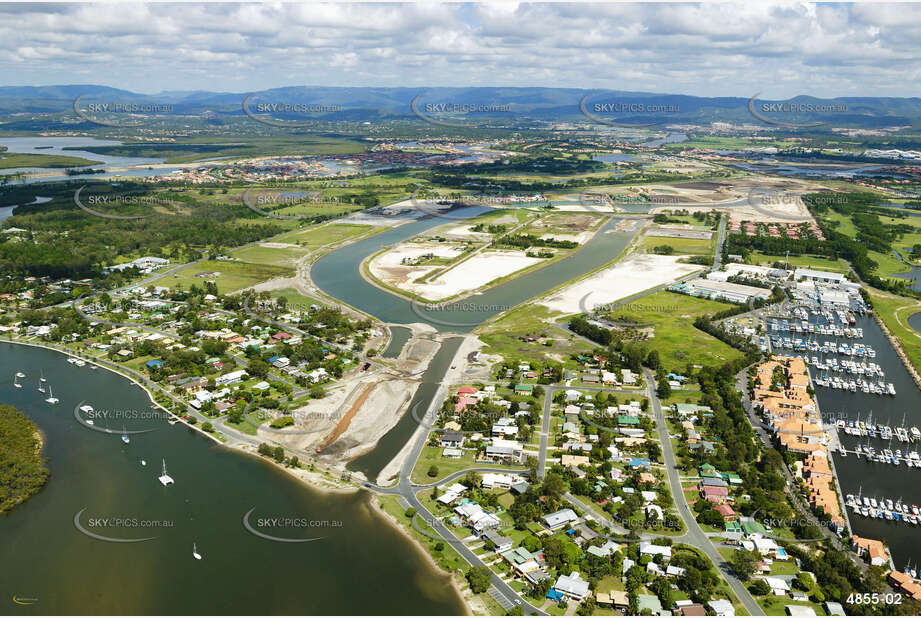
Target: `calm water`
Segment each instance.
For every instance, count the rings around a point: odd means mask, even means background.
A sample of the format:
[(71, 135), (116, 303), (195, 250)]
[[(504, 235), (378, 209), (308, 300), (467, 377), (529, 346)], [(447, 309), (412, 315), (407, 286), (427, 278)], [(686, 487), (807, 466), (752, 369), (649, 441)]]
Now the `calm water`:
[[(427, 322), (440, 331), (467, 332), (491, 317), (613, 260), (628, 245), (636, 230), (621, 232), (612, 231), (621, 219), (612, 219), (604, 228), (572, 255), (543, 268), (438, 310), (432, 310), (375, 287), (360, 277), (359, 266), (364, 259), (374, 253), (446, 222), (439, 218), (411, 222), (337, 250), (318, 260), (312, 267), (311, 276), (316, 285), (325, 292), (385, 322), (401, 324), (420, 322)], [(484, 210), (479, 208), (469, 208), (459, 212), (470, 212), (470, 217)]]
[[(55, 155), (77, 157), (100, 162), (87, 166), (95, 169), (114, 167), (126, 167), (150, 165), (164, 162), (162, 158), (127, 157), (93, 153), (79, 148), (93, 146), (108, 146), (121, 145), (119, 141), (97, 139), (88, 137), (13, 137), (0, 139), (0, 146), (6, 146), (8, 153)], [(150, 169), (140, 167), (111, 174), (85, 174), (70, 176), (64, 174), (29, 178), (13, 182), (26, 184), (82, 178), (108, 178), (113, 176), (129, 176), (140, 177), (165, 174), (181, 168), (170, 168)], [(20, 172), (30, 174), (48, 172), (50, 168), (25, 167), (0, 170), (0, 175)], [(72, 150), (64, 148), (77, 148)]]
[[(897, 393), (895, 397), (849, 392), (821, 387), (816, 388), (819, 404), (823, 415), (842, 413), (849, 418), (866, 420), (871, 412), (874, 422), (901, 426), (904, 417), (906, 426), (921, 425), (921, 394), (876, 322), (871, 317), (859, 318), (856, 325), (864, 329), (864, 343), (873, 347), (877, 352), (876, 361), (886, 373), (885, 381), (894, 383)], [(921, 469), (867, 462), (852, 455), (843, 458), (836, 454), (834, 458), (843, 492), (856, 494), (861, 491), (869, 497), (903, 498), (908, 504), (921, 504)], [(921, 558), (921, 529), (905, 524), (856, 516), (848, 512), (855, 533), (861, 536), (884, 540), (891, 549), (897, 566), (902, 567), (909, 559), (916, 565)], [(839, 433), (842, 444), (851, 450), (858, 444), (866, 444), (868, 440)], [(878, 450), (889, 447), (885, 441), (871, 439), (870, 444)], [(903, 444), (894, 439), (891, 449), (904, 448)], [(921, 447), (916, 443), (910, 450)]]
[(921, 312), (916, 313), (909, 316), (907, 321), (909, 325), (917, 331), (921, 332)]
[(399, 356), (404, 346), (412, 335), (410, 328), (395, 326), (390, 327), (391, 339), (387, 347), (381, 355), (386, 358), (395, 358)]
[[(149, 410), (149, 401), (143, 390), (111, 372), (70, 366), (60, 353), (0, 343), (0, 401), (18, 407), (37, 423), (46, 437), (44, 454), (53, 475), (44, 490), (0, 519), (0, 587), (7, 614), (459, 614), (464, 607), (444, 576), (433, 574), (416, 548), (372, 511), (366, 494), (338, 495), (317, 493), (257, 458), (226, 449), (178, 425), (171, 427), (163, 420), (145, 418), (105, 423), (117, 429), (156, 429), (133, 437), (127, 446), (117, 436), (100, 433), (77, 424), (72, 409), (84, 399), (98, 410), (122, 411), (122, 417)], [(307, 543), (272, 542), (246, 532), (241, 519), (252, 508), (250, 522), (258, 531), (284, 538), (321, 538)], [(100, 526), (96, 520), (108, 518), (171, 522), (169, 527)], [(85, 509), (79, 521), (86, 530), (112, 538), (157, 538), (138, 543), (116, 543), (89, 538), (75, 528), (74, 515)], [(51, 407), (35, 389), (41, 369), (61, 402)], [(176, 484), (166, 489), (157, 481), (163, 457)], [(264, 525), (259, 518), (304, 519), (305, 526)], [(27, 374), (21, 390), (12, 387), (12, 374), (18, 370)], [(38, 599), (32, 607), (12, 604), (12, 596)], [(192, 559), (192, 543), (204, 557), (200, 562)]]

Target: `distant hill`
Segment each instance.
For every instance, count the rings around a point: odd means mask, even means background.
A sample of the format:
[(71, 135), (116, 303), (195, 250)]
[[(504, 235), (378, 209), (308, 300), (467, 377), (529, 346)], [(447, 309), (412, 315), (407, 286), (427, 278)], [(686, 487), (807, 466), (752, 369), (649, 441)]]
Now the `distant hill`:
[[(749, 99), (741, 97), (697, 97), (682, 95), (605, 90), (499, 87), (417, 88), (292, 86), (256, 92), (169, 91), (156, 94), (142, 94), (100, 85), (22, 86), (0, 87), (0, 117), (34, 114), (72, 113), (74, 99), (82, 94), (81, 107), (94, 102), (170, 105), (172, 115), (243, 115), (242, 100), (252, 93), (251, 104), (264, 103), (341, 106), (340, 118), (373, 120), (383, 118), (414, 118), (410, 103), (419, 95), (418, 106), (425, 114), (438, 115), (424, 111), (438, 104), (460, 104), (472, 106), (508, 106), (508, 110), (480, 112), (480, 117), (501, 119), (520, 118), (536, 121), (577, 121), (586, 119), (580, 109), (580, 101), (587, 95), (586, 108), (600, 118), (628, 124), (708, 123), (717, 121), (769, 125), (749, 113)], [(874, 127), (910, 125), (921, 129), (921, 98), (850, 97), (833, 99), (800, 96), (785, 102), (757, 99), (756, 111), (771, 103), (795, 103), (801, 111), (791, 112), (768, 109), (761, 114), (767, 118), (795, 124), (823, 122), (830, 126)], [(629, 110), (609, 113), (603, 105), (634, 105)], [(815, 108), (835, 106), (834, 112), (808, 111)]]

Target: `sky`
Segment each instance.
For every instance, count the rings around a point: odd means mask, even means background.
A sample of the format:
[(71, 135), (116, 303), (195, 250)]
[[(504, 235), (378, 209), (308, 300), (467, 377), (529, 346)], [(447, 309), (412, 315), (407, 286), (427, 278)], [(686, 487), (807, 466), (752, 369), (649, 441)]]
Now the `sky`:
[(763, 98), (782, 99), (803, 94), (824, 98), (840, 96), (917, 96), (921, 67), (921, 4), (771, 4), (750, 2), (725, 4), (434, 4), (0, 4), (0, 85), (100, 84), (146, 93), (181, 90), (245, 92), (283, 86), (532, 86), (612, 89), (707, 96), (750, 96), (760, 91)]

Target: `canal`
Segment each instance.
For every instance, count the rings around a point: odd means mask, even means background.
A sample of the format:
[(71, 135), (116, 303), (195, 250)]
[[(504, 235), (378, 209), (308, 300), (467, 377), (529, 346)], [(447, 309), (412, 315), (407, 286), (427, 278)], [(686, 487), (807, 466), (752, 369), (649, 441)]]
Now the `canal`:
[[(348, 304), (385, 322), (403, 324), (423, 322), (430, 324), (439, 331), (465, 333), (492, 317), (599, 267), (612, 260), (623, 251), (636, 233), (636, 229), (621, 231), (616, 229), (622, 218), (614, 218), (610, 221), (575, 253), (554, 263), (483, 292), (446, 306), (435, 308), (408, 300), (372, 285), (361, 276), (360, 267), (363, 260), (384, 248), (406, 240), (427, 230), (446, 223), (443, 218), (427, 218), (402, 225), (332, 252), (317, 261), (311, 269), (311, 279), (324, 292)], [(455, 212), (451, 216), (474, 215), (485, 210), (481, 208), (470, 208)]]
[[(0, 569), (7, 614), (232, 614), (385, 614), (456, 615), (465, 609), (446, 576), (433, 570), (418, 548), (376, 514), (367, 493), (342, 494), (316, 492), (258, 458), (225, 448), (180, 425), (172, 426), (153, 412), (143, 389), (107, 370), (69, 365), (62, 354), (47, 350), (0, 343), (0, 402), (16, 406), (38, 424), (46, 440), (43, 454), (52, 473), (48, 485), (38, 494), (0, 518)], [(118, 430), (114, 435), (95, 431), (76, 422), (73, 409), (84, 400), (95, 408), (95, 426)], [(61, 403), (48, 405), (36, 388), (41, 371)], [(254, 535), (243, 526), (243, 516), (252, 509), (249, 522), (255, 531), (282, 539), (318, 538), (308, 542), (276, 542)], [(176, 484), (166, 488), (158, 482), (163, 458)], [(74, 519), (86, 532), (111, 539), (155, 538), (139, 542), (118, 542), (96, 539), (78, 530)], [(11, 385), (15, 371), (26, 373), (21, 390)], [(154, 429), (130, 436), (130, 444), (122, 443), (120, 432)], [(13, 605), (12, 597), (36, 599), (31, 606)], [(192, 558), (193, 542), (203, 559)]]

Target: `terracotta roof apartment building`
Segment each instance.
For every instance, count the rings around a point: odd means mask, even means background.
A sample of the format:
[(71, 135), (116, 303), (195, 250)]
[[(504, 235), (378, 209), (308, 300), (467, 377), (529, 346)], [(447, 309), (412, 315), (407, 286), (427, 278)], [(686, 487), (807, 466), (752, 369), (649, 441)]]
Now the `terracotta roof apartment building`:
[(909, 597), (915, 600), (921, 600), (921, 586), (912, 579), (908, 574), (898, 571), (891, 571), (888, 575), (888, 580), (896, 589), (900, 590)]
[[(839, 530), (844, 528), (845, 522), (838, 497), (834, 487), (834, 481), (827, 455), (826, 437), (817, 413), (816, 403), (808, 392), (809, 384), (808, 369), (802, 357), (789, 357), (777, 356), (757, 367), (752, 402), (760, 407), (779, 442), (788, 450), (806, 456), (803, 471), (803, 479), (809, 494), (810, 505), (815, 509), (822, 508)], [(785, 384), (775, 385), (775, 370), (779, 367), (783, 369)], [(772, 390), (772, 386), (781, 390)]]
[(851, 540), (852, 547), (859, 557), (867, 554), (871, 565), (880, 566), (884, 565), (888, 561), (888, 557), (886, 549), (882, 542), (877, 540), (860, 537), (856, 535), (852, 535)]

